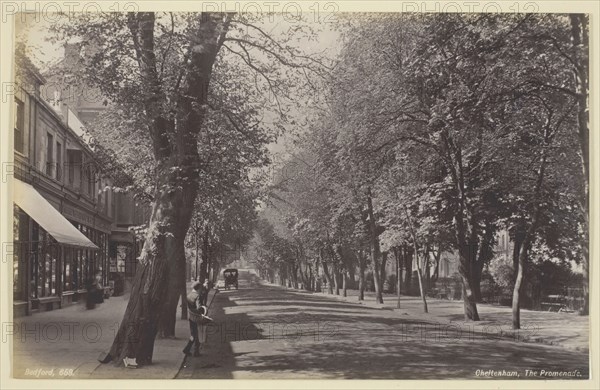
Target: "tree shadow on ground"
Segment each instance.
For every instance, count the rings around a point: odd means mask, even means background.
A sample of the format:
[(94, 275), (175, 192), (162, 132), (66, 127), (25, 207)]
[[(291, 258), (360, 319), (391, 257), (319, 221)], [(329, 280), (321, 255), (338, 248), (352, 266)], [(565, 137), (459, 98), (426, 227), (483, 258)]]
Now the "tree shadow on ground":
[[(461, 327), (448, 328), (448, 324), (440, 324), (404, 317), (398, 317), (396, 313), (345, 303), (332, 302), (323, 297), (265, 286), (256, 289), (244, 288), (219, 296), (219, 310), (214, 316), (216, 323), (210, 333), (206, 351), (208, 360), (192, 361), (188, 377), (229, 379), (234, 377), (269, 378), (274, 376), (290, 378), (306, 378), (312, 376), (353, 379), (486, 379), (476, 374), (477, 370), (514, 371), (520, 375), (517, 379), (553, 379), (546, 377), (525, 377), (525, 369), (553, 371), (578, 371), (580, 376), (574, 379), (586, 379), (589, 375), (588, 354), (536, 344), (508, 341), (493, 334), (471, 332)], [(447, 320), (462, 321), (462, 317), (447, 316)], [(510, 379), (513, 377), (495, 377), (495, 379)], [(178, 377), (186, 377), (184, 369)]]

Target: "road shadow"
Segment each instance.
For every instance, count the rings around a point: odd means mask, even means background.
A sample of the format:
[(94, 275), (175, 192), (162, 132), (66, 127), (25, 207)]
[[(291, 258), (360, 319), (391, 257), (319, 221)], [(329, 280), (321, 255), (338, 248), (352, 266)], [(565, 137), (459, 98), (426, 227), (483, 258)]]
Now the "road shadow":
[(232, 368), (236, 366), (236, 358), (251, 352), (234, 353), (231, 343), (241, 340), (258, 340), (263, 339), (262, 330), (256, 327), (246, 313), (227, 314), (227, 310), (238, 305), (230, 297), (249, 294), (256, 285), (247, 275), (240, 274), (238, 290), (221, 290), (216, 296), (209, 313), (214, 322), (205, 326), (205, 343), (201, 344), (201, 357), (186, 356), (175, 379), (233, 379)]
[[(219, 294), (215, 316), (216, 322), (209, 334), (205, 358), (189, 358), (192, 370), (183, 369), (178, 377), (222, 379), (242, 378), (305, 378), (310, 377), (356, 379), (513, 379), (512, 376), (496, 376), (477, 375), (492, 370), (520, 375), (514, 378), (525, 380), (525, 370), (573, 372), (577, 379), (585, 379), (590, 375), (587, 354), (548, 346), (507, 340), (489, 328), (485, 332), (477, 331), (473, 324), (464, 328), (462, 317), (440, 324), (398, 315), (389, 311), (343, 302), (335, 302), (325, 297), (266, 285), (255, 288), (246, 281), (239, 289)], [(566, 379), (547, 377), (528, 377), (526, 379)]]

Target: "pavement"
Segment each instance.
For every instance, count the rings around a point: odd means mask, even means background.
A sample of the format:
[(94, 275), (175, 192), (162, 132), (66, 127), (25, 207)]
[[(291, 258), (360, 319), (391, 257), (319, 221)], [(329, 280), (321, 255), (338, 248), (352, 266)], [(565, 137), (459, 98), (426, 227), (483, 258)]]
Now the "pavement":
[(216, 322), (205, 328), (205, 338), (200, 357), (184, 357), (181, 351), (188, 339), (188, 320), (177, 319), (175, 339), (156, 339), (153, 364), (134, 370), (111, 364), (101, 364), (96, 360), (101, 352), (109, 350), (126, 306), (128, 296), (112, 297), (90, 311), (81, 304), (17, 319), (12, 330), (13, 374), (15, 378), (48, 378), (215, 379), (430, 379), (481, 379), (507, 375), (513, 373), (522, 379), (554, 379), (546, 373), (563, 373), (577, 379), (589, 376), (588, 319), (574, 314), (522, 311), (523, 330), (516, 336), (510, 334), (510, 308), (479, 304), (482, 322), (463, 322), (462, 302), (429, 299), (429, 314), (422, 313), (422, 303), (418, 297), (401, 297), (401, 310), (396, 309), (396, 296), (384, 295), (384, 304), (375, 304), (374, 293), (367, 293), (365, 301), (358, 303), (355, 291), (349, 289), (347, 297), (301, 291), (264, 283), (252, 274), (240, 274), (240, 290), (223, 290), (217, 294), (209, 314)]
[(590, 316), (581, 316), (576, 313), (538, 311), (521, 309), (521, 330), (512, 330), (512, 308), (508, 307), (481, 303), (477, 305), (480, 321), (476, 322), (465, 322), (463, 305), (462, 301), (427, 298), (428, 313), (424, 313), (422, 299), (418, 297), (401, 295), (400, 302), (401, 307), (397, 308), (397, 294), (383, 294), (384, 304), (376, 303), (375, 292), (365, 292), (365, 300), (358, 302), (358, 290), (347, 289), (347, 298), (341, 295), (329, 294), (325, 291), (316, 294), (332, 299), (359, 304), (365, 306), (385, 310), (391, 310), (412, 320), (437, 323), (441, 325), (453, 323), (474, 325), (482, 332), (492, 333), (496, 336), (526, 342), (540, 343), (550, 345), (559, 345), (564, 348), (585, 352), (589, 351), (589, 338)]
[(189, 337), (188, 320), (181, 320), (179, 308), (175, 332), (176, 338), (156, 338), (152, 365), (136, 369), (127, 369), (113, 363), (101, 364), (97, 359), (102, 352), (107, 352), (111, 346), (126, 308), (129, 295), (116, 297), (111, 297), (91, 310), (86, 310), (84, 303), (74, 304), (58, 310), (33, 314), (32, 316), (17, 318), (14, 323), (12, 344), (13, 352), (12, 371), (15, 378), (97, 379), (112, 378), (166, 379), (174, 378), (181, 367), (183, 356), (182, 350)]

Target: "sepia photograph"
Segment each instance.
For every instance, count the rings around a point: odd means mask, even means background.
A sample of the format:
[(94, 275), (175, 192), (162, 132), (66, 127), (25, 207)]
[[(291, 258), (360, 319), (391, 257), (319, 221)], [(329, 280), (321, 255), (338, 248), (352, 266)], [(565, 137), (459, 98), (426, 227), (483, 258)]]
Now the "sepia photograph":
[[(365, 3), (357, 10), (344, 9), (344, 2), (197, 2), (166, 4), (135, 2), (2, 2), (2, 24), (10, 23), (10, 35), (3, 34), (2, 139), (8, 154), (2, 156), (2, 345), (8, 350), (2, 366), (12, 386), (64, 388), (62, 380), (80, 380), (84, 389), (99, 379), (132, 380), (113, 388), (136, 388), (136, 380), (169, 380), (158, 387), (223, 388), (246, 386), (245, 380), (285, 380), (277, 388), (294, 386), (290, 380), (368, 380), (404, 388), (407, 381), (461, 380), (480, 387), (515, 388), (529, 382), (564, 388), (594, 388), (598, 375), (592, 359), (598, 304), (590, 264), (594, 177), (598, 157), (590, 158), (590, 128), (598, 125), (590, 94), (598, 75), (591, 49), (597, 50), (598, 4), (549, 13), (536, 2), (398, 2), (389, 10)], [(305, 387), (331, 388), (326, 381)]]

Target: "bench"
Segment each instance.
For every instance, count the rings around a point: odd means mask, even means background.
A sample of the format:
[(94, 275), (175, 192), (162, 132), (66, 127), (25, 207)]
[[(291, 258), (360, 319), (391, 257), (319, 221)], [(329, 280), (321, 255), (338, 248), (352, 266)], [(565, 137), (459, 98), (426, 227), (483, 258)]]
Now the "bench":
[(567, 311), (567, 309), (566, 305), (562, 303), (550, 302), (543, 302), (539, 305), (541, 305), (542, 310), (545, 310), (549, 312), (553, 311), (553, 309), (559, 312), (563, 311)]
[(447, 289), (439, 288), (432, 288), (428, 294), (426, 294), (430, 296), (437, 299), (448, 299), (449, 293)]
[(32, 304), (32, 310), (49, 311), (60, 308), (61, 302), (61, 298), (58, 296), (50, 296), (48, 297), (44, 297), (36, 298), (31, 300)]

